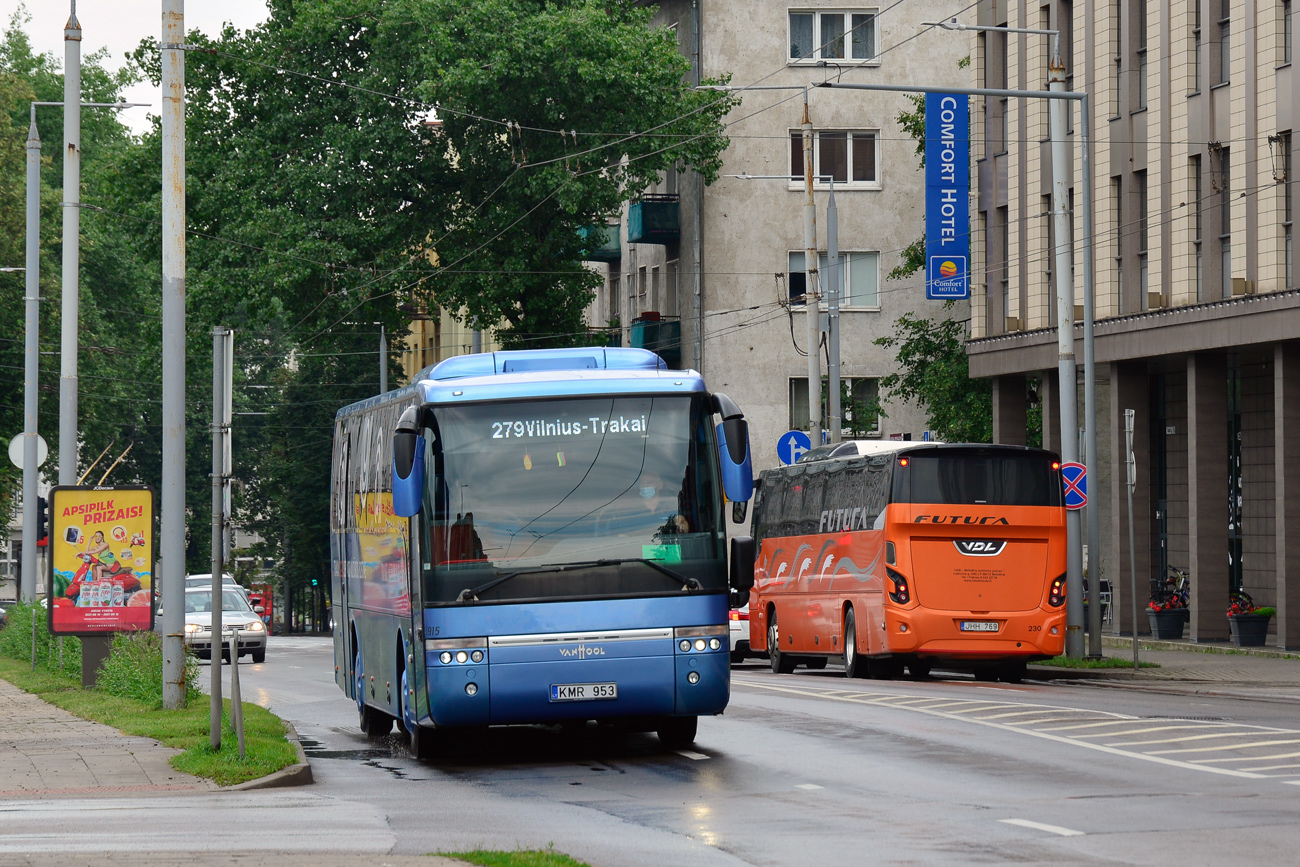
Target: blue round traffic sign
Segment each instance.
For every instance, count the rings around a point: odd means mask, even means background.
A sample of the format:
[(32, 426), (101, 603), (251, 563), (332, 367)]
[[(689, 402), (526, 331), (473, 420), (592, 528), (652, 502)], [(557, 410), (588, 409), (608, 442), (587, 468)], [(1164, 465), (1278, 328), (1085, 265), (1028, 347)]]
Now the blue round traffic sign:
[(786, 465), (791, 465), (797, 461), (801, 455), (811, 450), (812, 446), (811, 439), (807, 432), (800, 430), (790, 430), (778, 437), (777, 450), (778, 456), (781, 462)]
[(1072, 462), (1068, 462), (1061, 465), (1061, 470), (1064, 492), (1065, 507), (1070, 510), (1076, 510), (1085, 507), (1088, 501), (1087, 490), (1087, 470), (1084, 464)]

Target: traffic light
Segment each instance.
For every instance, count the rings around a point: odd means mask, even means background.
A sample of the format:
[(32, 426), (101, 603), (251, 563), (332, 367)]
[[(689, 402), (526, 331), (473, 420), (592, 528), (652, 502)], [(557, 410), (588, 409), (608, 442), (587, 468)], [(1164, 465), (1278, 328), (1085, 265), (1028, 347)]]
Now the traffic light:
[(311, 585), (314, 587), (318, 586), (319, 583), (318, 578), (313, 577), (311, 580)]
[(38, 497), (37, 507), (36, 528), (36, 536), (38, 545), (46, 545), (48, 537), (48, 522), (47, 518), (48, 502), (46, 498), (42, 497)]

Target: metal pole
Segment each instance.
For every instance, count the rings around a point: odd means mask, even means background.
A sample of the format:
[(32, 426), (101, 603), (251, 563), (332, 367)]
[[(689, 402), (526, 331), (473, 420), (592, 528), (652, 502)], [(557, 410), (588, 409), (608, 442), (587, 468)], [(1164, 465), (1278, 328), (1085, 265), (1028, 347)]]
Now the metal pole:
[[(1069, 169), (1067, 160), (1066, 127), (1066, 103), (1058, 100), (1049, 103), (1052, 164), (1052, 188), (1051, 201), (1055, 234), (1054, 269), (1057, 296), (1058, 340), (1058, 376), (1060, 399), (1061, 456), (1063, 462), (1078, 462), (1077, 426), (1077, 386), (1073, 328), (1073, 296), (1071, 250), (1069, 243), (1070, 218), (1068, 208)], [(1067, 511), (1067, 561), (1066, 604), (1067, 612), (1066, 655), (1078, 658), (1084, 654), (1081, 536), (1081, 520), (1077, 509)], [(1049, 69), (1049, 91), (1065, 92), (1065, 70), (1058, 53), (1054, 53)]]
[(820, 330), (819, 279), (819, 260), (816, 242), (816, 214), (813, 191), (813, 128), (810, 118), (806, 89), (802, 122), (802, 138), (804, 161), (805, 202), (803, 210), (805, 253), (805, 309), (807, 325), (809, 436), (814, 447), (821, 444), (821, 412), (819, 338)]
[(1130, 576), (1130, 602), (1132, 621), (1133, 653), (1133, 666), (1135, 671), (1139, 670), (1139, 652), (1137, 591), (1135, 541), (1135, 525), (1133, 509), (1133, 492), (1136, 485), (1136, 473), (1135, 458), (1132, 448), (1135, 412), (1131, 409), (1125, 409), (1126, 464), (1127, 472), (1126, 482), (1128, 506), (1128, 521)]
[(222, 447), (223, 461), (222, 473), (223, 477), (223, 542), (222, 546), (223, 558), (227, 563), (231, 560), (232, 536), (232, 511), (231, 490), (233, 443), (232, 444), (233, 398), (233, 385), (234, 329), (225, 329), (224, 346), (224, 377), (223, 412), (221, 420), (223, 427)]
[[(1096, 383), (1094, 340), (1095, 307), (1092, 188), (1090, 103), (1086, 94), (1080, 99), (1081, 119), (1081, 204), (1083, 213), (1082, 244), (1084, 303), (1084, 385), (1086, 454), (1090, 463), (1089, 472), (1095, 479), (1098, 466)], [(1089, 592), (1092, 599), (1100, 599), (1101, 585), (1100, 544), (1100, 485), (1094, 481), (1093, 492), (1088, 507)], [(1089, 636), (1088, 656), (1102, 657), (1101, 622), (1100, 605), (1089, 611)]]
[(212, 583), (211, 624), (212, 650), (210, 678), (210, 745), (215, 752), (221, 745), (222, 693), (221, 669), (223, 556), (224, 538), (224, 474), (225, 460), (224, 389), (226, 329), (218, 326), (212, 329), (213, 349), (213, 411), (211, 427), (212, 441), (212, 506), (211, 573)]
[(840, 306), (844, 272), (838, 249), (838, 216), (832, 177), (827, 210), (827, 237), (829, 278), (828, 285), (828, 418), (831, 443), (841, 442), (842, 420), (839, 330)]
[(65, 60), (64, 67), (64, 126), (62, 289), (59, 401), (58, 477), (60, 485), (76, 485), (79, 453), (78, 432), (79, 260), (81, 81), (81, 29), (76, 14), (76, 2), (72, 0), (70, 15), (64, 31)]
[(165, 568), (162, 576), (164, 665), (163, 702), (166, 709), (180, 709), (185, 701), (183, 636), (185, 553), (185, 387), (186, 383), (185, 290), (185, 210), (184, 23), (183, 0), (162, 0), (162, 264), (162, 365), (163, 369), (161, 538), (160, 552)]
[(482, 332), (477, 326), (477, 316), (472, 321), (473, 329), (471, 333), (471, 354), (480, 354), (482, 351)]
[(40, 262), (39, 183), (41, 144), (35, 122), (35, 109), (33, 105), (27, 145), (26, 206), (26, 277), (25, 310), (26, 317), (24, 403), (22, 560), (20, 582), (20, 600), (29, 603), (36, 600), (37, 574), (37, 496), (39, 357), (39, 266)]
[(379, 351), (379, 362), (380, 394), (387, 393), (388, 389), (387, 382), (387, 348), (386, 331), (385, 326), (380, 324)]
[[(240, 685), (238, 662), (238, 642), (240, 635), (240, 630), (236, 628), (232, 630), (231, 641), (231, 715), (232, 727), (236, 735), (238, 750), (238, 755), (242, 760), (245, 756), (245, 739), (242, 712), (242, 693)], [(220, 666), (214, 666), (216, 671), (220, 672)]]

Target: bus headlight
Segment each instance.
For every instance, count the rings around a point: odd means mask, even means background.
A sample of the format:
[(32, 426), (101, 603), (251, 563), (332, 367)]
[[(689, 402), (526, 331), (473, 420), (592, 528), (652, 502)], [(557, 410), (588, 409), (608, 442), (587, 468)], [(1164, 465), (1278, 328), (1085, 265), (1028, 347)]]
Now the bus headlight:
[(691, 648), (691, 641), (683, 639), (680, 643), (679, 648), (684, 652), (688, 652)]
[(693, 685), (698, 683), (700, 679), (699, 673), (694, 671), (690, 671), (687, 677), (688, 682)]
[(721, 644), (720, 640), (716, 638), (711, 638), (709, 641), (709, 648), (712, 650), (718, 650)]
[(466, 684), (465, 691), (468, 696), (474, 696), (478, 693), (478, 688), (476, 684), (472, 682)]
[(440, 661), (444, 664), (451, 664), (453, 657), (450, 651), (443, 651), (439, 657)]

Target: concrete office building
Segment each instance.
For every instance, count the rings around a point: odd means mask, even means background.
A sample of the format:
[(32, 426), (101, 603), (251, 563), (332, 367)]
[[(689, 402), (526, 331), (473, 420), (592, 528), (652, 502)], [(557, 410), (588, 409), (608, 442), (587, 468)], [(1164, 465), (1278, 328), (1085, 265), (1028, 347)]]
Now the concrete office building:
[[(1259, 605), (1276, 605), (1271, 644), (1300, 647), (1300, 342), (1300, 298), (1292, 239), (1295, 196), (1292, 124), (1300, 114), (1300, 90), (1293, 81), (1291, 0), (1110, 0), (1103, 2), (980, 0), (979, 24), (1059, 29), (1070, 88), (1090, 93), (1095, 224), (1097, 402), (1099, 454), (1093, 465), (1093, 519), (1100, 521), (1101, 547), (1091, 558), (1115, 589), (1114, 631), (1130, 632), (1127, 515), (1123, 477), (1123, 411), (1136, 410), (1136, 596), (1144, 608), (1150, 579), (1162, 577), (1170, 564), (1192, 571), (1190, 637), (1197, 641), (1226, 639), (1229, 591), (1243, 587)], [(1057, 345), (1051, 280), (1047, 106), (1043, 101), (972, 99), (972, 145), (978, 169), (970, 358), (972, 375), (994, 379), (995, 438), (1008, 444), (1025, 441), (1026, 379), (1040, 377), (1045, 436), (1054, 448), (1063, 433), (1055, 426)], [(975, 86), (1045, 89), (1050, 45), (1042, 36), (977, 33), (970, 43)], [(1080, 156), (1077, 117), (1071, 126), (1075, 301), (1082, 304)], [(1076, 324), (1076, 356), (1082, 363), (1082, 331)]]
[[(749, 418), (757, 467), (775, 466), (778, 435), (807, 425), (806, 321), (804, 311), (803, 158), (799, 133), (804, 104), (800, 90), (754, 90), (730, 115), (722, 178), (705, 189), (692, 173), (670, 174), (642, 199), (630, 204), (602, 250), (593, 244), (592, 256), (607, 266), (607, 283), (588, 314), (593, 327), (619, 321), (626, 345), (659, 341), (680, 366), (701, 369), (711, 387), (734, 397)], [(900, 113), (914, 107), (904, 94), (814, 90), (808, 94), (815, 133), (815, 174), (834, 176), (839, 219), (839, 248), (846, 260), (841, 326), (842, 375), (861, 400), (874, 397), (878, 378), (895, 370), (894, 351), (873, 344), (905, 312), (966, 318), (965, 302), (950, 309), (924, 299), (923, 276), (887, 281), (902, 251), (924, 232), (923, 186), (915, 142), (895, 122)], [(838, 76), (847, 81), (961, 86), (969, 76), (958, 64), (970, 49), (964, 35), (922, 27), (921, 22), (952, 13), (954, 3), (918, 0), (888, 8), (813, 2), (789, 4), (735, 0), (667, 0), (658, 3), (654, 26), (674, 28), (680, 52), (694, 61), (701, 79), (731, 75), (732, 85), (798, 86)], [(885, 417), (845, 419), (845, 436), (922, 438), (926, 415), (911, 404), (888, 404)], [(818, 246), (825, 256), (828, 183), (816, 183)], [(652, 311), (662, 322), (632, 324)]]

